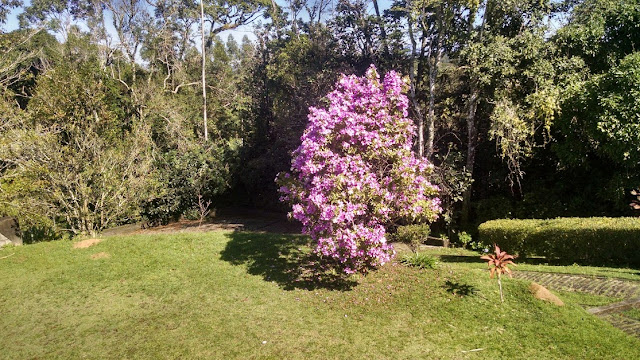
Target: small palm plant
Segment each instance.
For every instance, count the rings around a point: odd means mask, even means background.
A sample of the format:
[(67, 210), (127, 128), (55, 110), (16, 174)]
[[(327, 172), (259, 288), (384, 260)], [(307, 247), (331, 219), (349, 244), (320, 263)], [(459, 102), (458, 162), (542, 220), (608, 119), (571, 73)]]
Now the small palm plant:
[(481, 256), (481, 259), (488, 260), (488, 266), (490, 270), (490, 277), (493, 278), (494, 274), (497, 274), (498, 281), (500, 293), (501, 301), (503, 304), (504, 300), (502, 287), (501, 280), (501, 276), (506, 273), (512, 278), (512, 273), (508, 266), (510, 265), (517, 266), (513, 261), (514, 257), (501, 250), (495, 243), (494, 245), (495, 249), (494, 254), (487, 255)]

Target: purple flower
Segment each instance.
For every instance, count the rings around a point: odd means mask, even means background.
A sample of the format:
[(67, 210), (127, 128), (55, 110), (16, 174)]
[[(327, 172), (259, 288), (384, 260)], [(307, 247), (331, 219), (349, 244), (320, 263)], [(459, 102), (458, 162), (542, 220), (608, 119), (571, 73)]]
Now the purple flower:
[(293, 153), (291, 173), (280, 174), (277, 179), (280, 187), (281, 200), (292, 204), (291, 217), (303, 223), (303, 230), (316, 241), (316, 254), (337, 264), (346, 274), (382, 265), (390, 260), (395, 253), (386, 240), (385, 225), (403, 219), (414, 221), (434, 221), (441, 211), (437, 187), (428, 181), (433, 168), (426, 160), (416, 158), (411, 151), (415, 129), (411, 120), (407, 118), (408, 101), (403, 92), (407, 84), (396, 72), (388, 72), (381, 83), (375, 66), (371, 66), (364, 77), (342, 76), (336, 85), (336, 89), (327, 95), (330, 104), (328, 108), (310, 108), (308, 126), (301, 138), (301, 144)]

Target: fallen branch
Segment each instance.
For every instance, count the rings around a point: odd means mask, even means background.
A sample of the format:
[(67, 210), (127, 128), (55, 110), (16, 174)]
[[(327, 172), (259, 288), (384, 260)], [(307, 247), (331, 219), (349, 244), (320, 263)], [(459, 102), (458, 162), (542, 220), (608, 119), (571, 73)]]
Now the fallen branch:
[(11, 254), (6, 256), (0, 257), (0, 259), (4, 259), (12, 256), (16, 254), (14, 253)]

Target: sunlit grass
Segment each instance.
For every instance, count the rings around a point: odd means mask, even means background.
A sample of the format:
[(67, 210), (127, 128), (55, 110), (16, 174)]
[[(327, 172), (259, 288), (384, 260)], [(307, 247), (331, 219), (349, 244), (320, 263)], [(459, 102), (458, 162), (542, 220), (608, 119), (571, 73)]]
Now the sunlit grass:
[[(216, 232), (113, 237), (87, 249), (74, 249), (68, 240), (0, 250), (0, 256), (16, 254), (0, 260), (0, 358), (10, 359), (137, 358), (227, 359), (232, 358), (376, 359), (431, 358), (444, 359), (532, 359), (640, 359), (640, 342), (584, 311), (579, 302), (569, 297), (564, 299), (568, 306), (558, 307), (535, 299), (529, 294), (527, 281), (504, 279), (505, 303), (500, 305), (497, 284), (484, 271), (463, 263), (441, 263), (434, 269), (417, 269), (394, 262), (371, 274), (343, 279), (329, 272), (317, 277), (312, 271), (306, 237), (247, 233)], [(95, 253), (107, 253), (110, 257), (90, 258)]]

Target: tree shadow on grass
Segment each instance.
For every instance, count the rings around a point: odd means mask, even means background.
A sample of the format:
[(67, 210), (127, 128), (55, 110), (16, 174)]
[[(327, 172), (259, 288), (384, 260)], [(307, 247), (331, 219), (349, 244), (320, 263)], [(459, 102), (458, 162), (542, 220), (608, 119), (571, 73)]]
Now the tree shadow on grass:
[(454, 295), (462, 297), (472, 295), (478, 292), (478, 289), (471, 285), (447, 280), (445, 283), (444, 287), (446, 291)]
[(316, 258), (310, 250), (310, 240), (307, 236), (264, 233), (257, 233), (237, 231), (226, 234), (229, 239), (225, 248), (221, 253), (221, 259), (235, 265), (245, 265), (249, 274), (260, 275), (267, 281), (274, 281), (285, 290), (304, 289), (308, 290), (321, 289), (328, 289), (342, 291), (347, 291), (358, 285), (356, 281), (349, 279), (345, 275), (321, 268)]
[(446, 263), (484, 263), (485, 261), (481, 259), (480, 260), (480, 255), (476, 256), (462, 255), (440, 255), (438, 256), (440, 261)]

